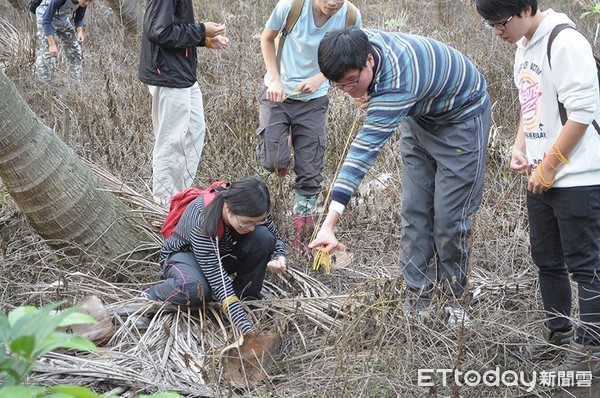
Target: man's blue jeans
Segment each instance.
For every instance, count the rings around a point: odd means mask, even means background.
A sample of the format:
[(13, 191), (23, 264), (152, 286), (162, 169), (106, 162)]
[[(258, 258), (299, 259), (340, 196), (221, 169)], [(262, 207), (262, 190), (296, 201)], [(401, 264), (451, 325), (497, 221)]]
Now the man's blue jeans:
[(576, 331), (576, 342), (586, 345), (593, 344), (598, 346), (600, 339), (600, 186), (587, 186), (585, 187), (553, 188), (541, 195), (527, 192), (527, 203), (529, 218), (531, 248), (533, 261), (539, 267), (539, 280), (544, 308), (548, 317), (547, 326), (552, 331), (566, 331), (571, 329), (571, 290), (569, 274), (578, 285), (578, 298), (580, 314), (580, 323)]

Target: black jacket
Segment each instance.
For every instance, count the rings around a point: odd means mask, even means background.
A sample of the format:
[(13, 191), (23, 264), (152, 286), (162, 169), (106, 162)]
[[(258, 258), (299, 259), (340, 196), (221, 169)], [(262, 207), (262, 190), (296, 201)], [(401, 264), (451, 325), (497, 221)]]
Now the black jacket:
[(204, 46), (205, 40), (205, 29), (204, 24), (195, 24), (192, 0), (148, 0), (144, 17), (139, 70), (139, 79), (146, 84), (176, 88), (186, 88), (192, 86), (197, 80), (196, 75), (197, 59), (196, 46)]

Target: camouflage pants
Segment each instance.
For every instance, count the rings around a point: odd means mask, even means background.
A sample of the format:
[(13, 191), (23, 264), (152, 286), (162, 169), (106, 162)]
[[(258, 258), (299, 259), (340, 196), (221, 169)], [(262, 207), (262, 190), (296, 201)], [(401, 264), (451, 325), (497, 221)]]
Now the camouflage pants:
[[(64, 55), (68, 62), (70, 75), (74, 78), (79, 79), (82, 67), (82, 51), (77, 39), (75, 28), (71, 23), (68, 16), (58, 14), (54, 16), (52, 23), (55, 40), (60, 38), (60, 42)], [(43, 16), (47, 6), (47, 2), (43, 2), (36, 10), (37, 26), (37, 54), (34, 66), (34, 71), (35, 79), (39, 81), (45, 81), (50, 79), (51, 70), (56, 64), (57, 60), (50, 55), (48, 42), (43, 30), (42, 23)]]

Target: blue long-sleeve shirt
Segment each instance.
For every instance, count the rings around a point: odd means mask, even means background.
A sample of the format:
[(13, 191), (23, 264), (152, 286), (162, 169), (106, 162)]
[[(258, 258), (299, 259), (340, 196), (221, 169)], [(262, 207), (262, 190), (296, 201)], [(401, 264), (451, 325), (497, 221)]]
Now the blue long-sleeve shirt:
[(383, 146), (397, 130), (403, 119), (408, 116), (420, 118), (434, 124), (445, 125), (464, 122), (482, 113), (488, 102), (487, 87), (485, 79), (470, 60), (460, 52), (445, 44), (430, 38), (401, 33), (389, 33), (373, 30), (365, 30), (371, 44), (380, 51), (379, 70), (375, 76), (370, 91), (371, 98), (369, 102), (365, 123), (354, 139), (335, 183), (332, 195), (332, 209), (341, 212), (375, 160)]
[(49, 4), (45, 11), (42, 21), (42, 27), (46, 36), (53, 34), (52, 21), (55, 15), (73, 15), (74, 19), (75, 28), (83, 27), (83, 21), (86, 10), (86, 7), (82, 7), (77, 3), (75, 3), (71, 0), (50, 0)]

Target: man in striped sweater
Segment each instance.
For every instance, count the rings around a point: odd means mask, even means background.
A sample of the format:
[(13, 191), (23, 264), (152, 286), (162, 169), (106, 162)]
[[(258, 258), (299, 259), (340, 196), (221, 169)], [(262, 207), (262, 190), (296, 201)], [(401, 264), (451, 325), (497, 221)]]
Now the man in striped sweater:
[(353, 141), (335, 183), (327, 216), (316, 238), (308, 247), (334, 251), (338, 244), (334, 228), (352, 195), (375, 160), (383, 146), (400, 127), (402, 122), (400, 151), (403, 163), (400, 261), (408, 291), (407, 309), (419, 311), (427, 310), (434, 295), (441, 293), (443, 298), (460, 298), (466, 288), (468, 269), (468, 247), (473, 218), (481, 202), (485, 170), (485, 155), (491, 117), (490, 102), (485, 79), (472, 63), (460, 52), (434, 39), (401, 33), (390, 33), (373, 30), (346, 29), (329, 32), (319, 44), (318, 58), (321, 71), (334, 85), (364, 104), (367, 113), (364, 124)]

